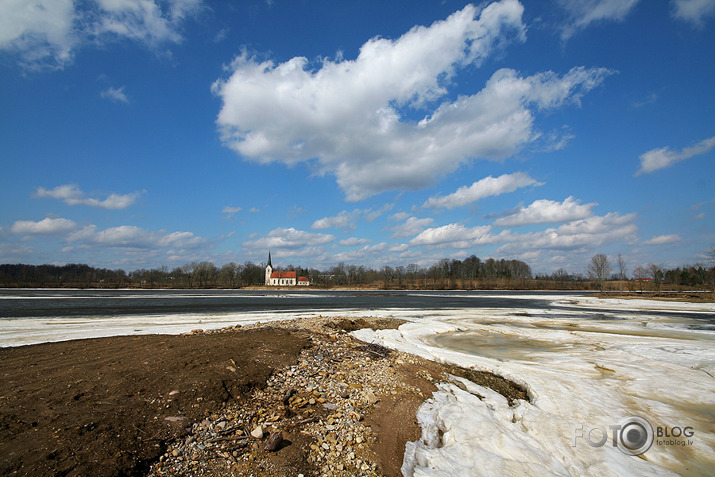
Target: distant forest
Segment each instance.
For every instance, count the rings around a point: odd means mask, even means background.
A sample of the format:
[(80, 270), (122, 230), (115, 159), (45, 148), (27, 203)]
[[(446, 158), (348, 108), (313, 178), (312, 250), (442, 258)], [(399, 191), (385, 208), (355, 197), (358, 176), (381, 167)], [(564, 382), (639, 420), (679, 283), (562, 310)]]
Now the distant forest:
[[(496, 260), (491, 258), (483, 260), (473, 255), (462, 260), (444, 259), (428, 267), (421, 267), (415, 264), (393, 267), (385, 266), (378, 270), (372, 268), (341, 263), (326, 270), (309, 269), (290, 265), (277, 270), (294, 270), (301, 276), (308, 276), (313, 287), (325, 288), (342, 287), (392, 289), (565, 289), (581, 290), (598, 289), (597, 285), (582, 274), (570, 274), (561, 269), (551, 274), (532, 275), (530, 265), (518, 260)], [(85, 264), (51, 265), (0, 264), (0, 287), (59, 288), (243, 288), (264, 285), (265, 265), (248, 262), (243, 264), (231, 263), (218, 267), (209, 262), (195, 262), (171, 269), (164, 267), (130, 271), (95, 268)], [(622, 272), (611, 276), (606, 289), (626, 291), (659, 291), (661, 287), (703, 289), (709, 288), (715, 281), (715, 268), (699, 265), (666, 269), (651, 265), (647, 267), (636, 267), (632, 277)]]

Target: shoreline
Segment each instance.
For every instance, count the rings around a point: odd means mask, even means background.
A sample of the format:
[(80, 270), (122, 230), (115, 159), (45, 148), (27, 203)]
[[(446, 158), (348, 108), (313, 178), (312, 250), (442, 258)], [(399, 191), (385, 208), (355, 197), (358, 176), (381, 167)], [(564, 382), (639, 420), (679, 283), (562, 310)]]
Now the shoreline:
[[(99, 475), (178, 475), (201, 472), (216, 475), (246, 472), (267, 476), (291, 474), (318, 475), (399, 475), (406, 443), (421, 438), (416, 418), (417, 408), (431, 396), (437, 382), (448, 381), (450, 373), (481, 381), (486, 387), (498, 382), (509, 399), (526, 399), (526, 394), (516, 385), (493, 375), (476, 376), (473, 372), (359, 341), (348, 333), (352, 330), (397, 328), (404, 321), (366, 317), (325, 317), (321, 316), (172, 335), (149, 335), (86, 339), (0, 349), (4, 365), (0, 444), (0, 473), (41, 474), (72, 473)], [(275, 440), (282, 433), (277, 452), (264, 449), (269, 439)]]

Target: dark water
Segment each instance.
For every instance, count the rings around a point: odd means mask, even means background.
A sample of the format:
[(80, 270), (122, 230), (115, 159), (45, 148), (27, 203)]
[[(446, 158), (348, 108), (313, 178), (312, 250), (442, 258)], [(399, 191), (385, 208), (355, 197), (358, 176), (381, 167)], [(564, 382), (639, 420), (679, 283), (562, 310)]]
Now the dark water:
[(215, 313), (263, 311), (308, 311), (354, 309), (374, 310), (379, 309), (417, 309), (482, 308), (486, 307), (505, 308), (546, 307), (545, 293), (533, 294), (535, 298), (523, 298), (531, 295), (527, 292), (498, 292), (499, 297), (494, 297), (495, 292), (429, 291), (371, 291), (253, 290), (28, 290), (0, 289), (0, 318), (107, 316), (154, 314)]
[[(0, 289), (0, 318), (26, 318), (149, 315), (212, 313), (242, 313), (256, 311), (331, 311), (352, 309), (367, 310), (389, 309), (530, 308), (561, 310), (574, 310), (580, 318), (609, 319), (609, 309), (593, 309), (584, 317), (583, 308), (565, 303), (554, 304), (550, 297), (579, 296), (585, 292), (471, 291), (358, 291), (278, 290), (68, 290)], [(648, 314), (674, 315), (708, 321), (715, 319), (713, 315), (682, 312), (673, 313), (648, 311)]]

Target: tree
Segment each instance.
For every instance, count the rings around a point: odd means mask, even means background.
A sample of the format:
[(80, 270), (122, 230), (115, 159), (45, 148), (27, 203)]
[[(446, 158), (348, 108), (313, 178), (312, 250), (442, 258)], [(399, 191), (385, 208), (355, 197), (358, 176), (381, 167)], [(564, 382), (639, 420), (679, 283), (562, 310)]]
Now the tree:
[(643, 291), (643, 284), (644, 280), (648, 278), (649, 274), (647, 269), (641, 266), (636, 266), (633, 271), (633, 276), (635, 280), (639, 283), (639, 287), (641, 294)]
[(658, 265), (654, 264), (649, 264), (647, 270), (648, 274), (652, 281), (657, 291), (660, 292), (661, 286), (662, 281), (664, 276), (662, 268)]
[(604, 254), (597, 254), (592, 257), (591, 262), (587, 268), (587, 273), (590, 279), (595, 281), (599, 284), (599, 289), (603, 292), (605, 283), (611, 272), (611, 265), (606, 255)]
[(627, 270), (625, 261), (621, 254), (619, 252), (618, 256), (617, 263), (619, 271), (619, 277), (621, 291), (623, 288), (623, 281), (627, 280)]

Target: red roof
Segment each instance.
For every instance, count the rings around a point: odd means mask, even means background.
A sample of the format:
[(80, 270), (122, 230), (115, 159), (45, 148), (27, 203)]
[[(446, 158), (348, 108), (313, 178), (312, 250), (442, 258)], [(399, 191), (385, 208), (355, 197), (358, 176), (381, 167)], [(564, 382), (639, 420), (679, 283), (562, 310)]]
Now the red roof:
[(302, 281), (309, 282), (309, 278), (307, 277), (299, 277), (298, 280), (300, 282), (304, 282)]
[(276, 271), (271, 273), (271, 278), (293, 279), (296, 279), (296, 272), (294, 271)]

